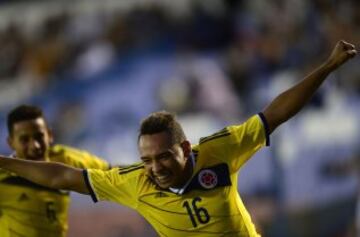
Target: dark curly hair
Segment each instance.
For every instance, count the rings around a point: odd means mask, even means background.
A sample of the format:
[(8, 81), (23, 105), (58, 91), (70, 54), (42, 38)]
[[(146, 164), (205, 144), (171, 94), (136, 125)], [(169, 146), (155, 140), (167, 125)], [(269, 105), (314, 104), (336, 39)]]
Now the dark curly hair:
[(171, 139), (171, 144), (179, 144), (183, 142), (186, 138), (185, 134), (181, 126), (177, 120), (175, 115), (169, 112), (165, 111), (160, 111), (152, 113), (141, 122), (140, 129), (138, 137), (139, 142), (141, 135), (149, 135), (163, 132), (167, 132)]
[(42, 110), (38, 107), (30, 105), (21, 105), (17, 107), (10, 111), (7, 117), (7, 128), (10, 135), (12, 134), (14, 125), (16, 123), (23, 121), (31, 120), (39, 118), (44, 118), (44, 115)]

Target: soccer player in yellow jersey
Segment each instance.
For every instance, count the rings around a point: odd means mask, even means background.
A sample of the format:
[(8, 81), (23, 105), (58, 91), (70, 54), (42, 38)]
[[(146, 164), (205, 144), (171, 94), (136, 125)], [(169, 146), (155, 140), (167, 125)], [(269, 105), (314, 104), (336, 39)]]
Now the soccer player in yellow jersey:
[[(67, 230), (67, 221), (68, 209), (70, 200), (68, 191), (49, 188), (36, 184), (8, 171), (0, 169), (0, 237), (65, 237)], [(11, 111), (8, 116), (7, 123), (9, 135), (8, 140), (9, 145), (14, 151), (14, 156), (30, 160), (54, 161), (63, 163), (78, 168), (88, 168), (109, 169), (108, 163), (86, 152), (65, 146), (61, 145), (52, 145), (52, 135), (47, 125), (42, 112), (38, 107), (24, 105), (16, 108)]]
[(170, 113), (164, 112), (153, 113), (142, 122), (138, 139), (138, 146), (142, 162), (125, 168), (115, 168), (109, 171), (103, 171), (95, 169), (82, 170), (60, 164), (9, 159), (4, 156), (0, 156), (0, 167), (15, 172), (19, 175), (42, 185), (58, 189), (68, 189), (91, 195), (94, 200), (108, 200), (125, 205), (137, 211), (149, 221), (160, 236), (167, 237), (202, 236), (233, 236), (242, 237), (249, 236), (253, 237), (258, 235), (249, 215), (244, 206), (237, 191), (237, 173), (239, 169), (255, 152), (265, 145), (269, 144), (269, 135), (281, 124), (297, 113), (312, 96), (329, 74), (357, 53), (354, 46), (344, 41), (340, 41), (336, 45), (328, 59), (320, 66), (296, 85), (279, 95), (263, 112), (253, 116), (244, 123), (239, 125), (230, 126), (210, 136), (200, 139), (199, 144), (192, 146), (186, 137), (180, 125)]

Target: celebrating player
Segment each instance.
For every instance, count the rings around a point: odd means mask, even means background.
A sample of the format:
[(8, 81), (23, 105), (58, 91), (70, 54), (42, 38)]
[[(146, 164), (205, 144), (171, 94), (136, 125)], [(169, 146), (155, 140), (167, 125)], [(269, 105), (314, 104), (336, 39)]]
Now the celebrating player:
[(0, 167), (13, 172), (36, 183), (52, 188), (74, 190), (81, 193), (91, 194), (94, 201), (105, 200), (116, 202), (136, 210), (150, 222), (160, 236), (243, 236), (259, 236), (241, 200), (237, 190), (237, 172), (248, 159), (263, 146), (269, 144), (269, 136), (279, 125), (292, 117), (305, 105), (329, 74), (357, 54), (354, 46), (344, 41), (340, 41), (336, 45), (328, 59), (320, 66), (296, 85), (279, 95), (263, 112), (253, 116), (244, 123), (239, 125), (230, 126), (210, 136), (200, 139), (199, 144), (192, 146), (186, 137), (181, 127), (172, 114), (165, 112), (157, 112), (150, 115), (142, 122), (138, 139), (138, 147), (142, 162), (125, 168), (115, 168), (109, 171), (94, 169), (82, 170), (60, 164), (12, 159), (5, 157), (0, 158)]
[[(29, 181), (13, 173), (0, 169), (0, 237), (22, 236), (33, 237), (65, 237), (67, 230), (67, 217), (70, 198), (69, 193), (58, 189), (48, 188)], [(8, 133), (9, 131), (8, 141), (9, 145), (14, 151), (14, 156), (28, 160), (35, 160), (60, 162), (78, 168), (89, 168), (108, 169), (110, 164), (94, 156), (83, 151), (61, 145), (57, 145), (51, 146), (53, 138), (41, 110), (37, 107), (26, 105), (22, 105), (12, 110), (9, 114), (7, 119)]]

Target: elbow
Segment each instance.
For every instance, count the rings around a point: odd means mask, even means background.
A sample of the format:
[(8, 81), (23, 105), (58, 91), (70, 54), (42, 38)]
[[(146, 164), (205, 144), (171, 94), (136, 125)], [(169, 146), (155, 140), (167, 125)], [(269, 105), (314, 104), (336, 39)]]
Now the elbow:
[(49, 181), (49, 187), (55, 189), (68, 189), (69, 184), (68, 180), (70, 179), (69, 177), (68, 170), (66, 166), (60, 165), (62, 166), (58, 166), (57, 169), (54, 169), (52, 174), (49, 178), (48, 183)]

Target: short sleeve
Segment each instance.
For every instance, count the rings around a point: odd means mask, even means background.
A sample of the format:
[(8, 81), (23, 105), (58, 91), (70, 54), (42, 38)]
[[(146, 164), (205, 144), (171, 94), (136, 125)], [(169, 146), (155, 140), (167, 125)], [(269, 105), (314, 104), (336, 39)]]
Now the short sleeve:
[(229, 166), (231, 171), (234, 172), (238, 170), (252, 155), (262, 147), (269, 144), (269, 134), (265, 117), (261, 114), (257, 114), (248, 119), (247, 121), (239, 125), (229, 126), (218, 132), (210, 136), (200, 139), (199, 148), (201, 153), (209, 158), (226, 162)]
[(114, 168), (107, 171), (96, 169), (89, 169), (83, 171), (84, 179), (93, 200), (95, 202), (103, 200), (115, 202), (132, 208), (136, 208), (137, 202), (137, 195), (139, 175), (141, 174), (140, 169), (135, 171), (126, 173), (122, 172), (122, 168)]
[(48, 156), (51, 161), (63, 163), (77, 168), (84, 169), (98, 169), (107, 170), (111, 167), (108, 162), (88, 152), (67, 146), (61, 145), (54, 145), (49, 151)]

